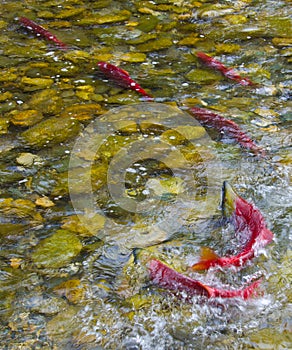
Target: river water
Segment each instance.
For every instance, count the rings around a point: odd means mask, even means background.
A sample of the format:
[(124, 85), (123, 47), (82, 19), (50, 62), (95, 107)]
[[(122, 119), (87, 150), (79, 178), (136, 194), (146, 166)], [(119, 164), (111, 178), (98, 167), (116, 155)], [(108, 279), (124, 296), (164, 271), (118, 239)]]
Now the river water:
[[(291, 291), (291, 44), (291, 1), (163, 1), (2, 1), (0, 8), (0, 82), (0, 240), (0, 341), (2, 349), (287, 349), (292, 348)], [(236, 237), (233, 226), (223, 218), (219, 205), (223, 181), (228, 181), (237, 193), (260, 210), (268, 227), (274, 234), (274, 240), (242, 269), (213, 269), (200, 273), (190, 271), (189, 266), (198, 261), (201, 246), (209, 246), (220, 255), (237, 254), (244, 243), (244, 237)], [(153, 285), (149, 279), (146, 260), (150, 257), (161, 260), (173, 268), (208, 285), (224, 289), (240, 289), (261, 278), (258, 296), (245, 300), (238, 298), (209, 300), (170, 293)], [(256, 155), (212, 128), (203, 128), (186, 110), (193, 106), (209, 109), (235, 122), (266, 152), (266, 156)], [(96, 66), (99, 61), (109, 62), (127, 71), (155, 99), (147, 102), (135, 91), (118, 86), (104, 77)], [(254, 82), (254, 86), (244, 86), (203, 65), (195, 55), (200, 51), (209, 54)], [(19, 20), (23, 15), (48, 29), (69, 47), (64, 49), (26, 28)]]

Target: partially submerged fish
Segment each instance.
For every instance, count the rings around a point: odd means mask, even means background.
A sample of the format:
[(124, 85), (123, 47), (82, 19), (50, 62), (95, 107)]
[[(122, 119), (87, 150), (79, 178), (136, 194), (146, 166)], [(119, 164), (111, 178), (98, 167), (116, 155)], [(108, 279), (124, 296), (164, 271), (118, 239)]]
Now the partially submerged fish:
[(120, 86), (131, 89), (132, 90), (137, 92), (148, 99), (149, 100), (153, 100), (153, 97), (148, 93), (137, 83), (131, 78), (128, 72), (110, 63), (101, 61), (97, 64), (102, 73), (110, 80)]
[(25, 17), (21, 17), (20, 16), (19, 21), (25, 28), (46, 39), (53, 42), (60, 48), (64, 50), (68, 50), (68, 46), (60, 40), (53, 34), (49, 31), (43, 27), (39, 25), (33, 21)]
[(244, 86), (253, 86), (254, 84), (249, 78), (241, 76), (237, 73), (231, 68), (226, 67), (224, 64), (210, 56), (202, 52), (197, 52), (196, 54), (197, 56), (205, 65), (218, 71), (223, 75), (228, 78), (235, 81)]
[(273, 233), (267, 228), (263, 217), (260, 211), (252, 204), (248, 202), (235, 193), (230, 185), (226, 182), (224, 182), (222, 192), (222, 208), (224, 213), (231, 212), (231, 221), (235, 228), (237, 234), (245, 235), (247, 239), (246, 243), (239, 254), (232, 256), (220, 257), (211, 250), (212, 249), (206, 248), (202, 249), (200, 261), (191, 267), (194, 270), (203, 270), (208, 269), (211, 267), (219, 266), (224, 267), (228, 266), (241, 267), (248, 261), (255, 257), (260, 249), (264, 247), (273, 240)]
[(205, 297), (210, 298), (220, 297), (221, 298), (230, 298), (239, 297), (245, 299), (249, 298), (256, 295), (256, 289), (260, 282), (259, 280), (254, 282), (246, 288), (238, 290), (229, 290), (219, 289), (212, 287), (206, 285), (199, 281), (183, 275), (167, 266), (159, 260), (155, 259), (151, 259), (148, 263), (148, 269), (150, 278), (152, 282), (162, 288), (175, 292), (186, 292), (188, 297), (196, 296), (196, 295)]
[(263, 149), (256, 145), (252, 139), (244, 132), (240, 128), (235, 122), (230, 120), (211, 111), (206, 109), (196, 107), (188, 108), (188, 112), (194, 116), (201, 124), (215, 129), (219, 132), (237, 141), (242, 147), (251, 151), (258, 155), (264, 155), (265, 153)]

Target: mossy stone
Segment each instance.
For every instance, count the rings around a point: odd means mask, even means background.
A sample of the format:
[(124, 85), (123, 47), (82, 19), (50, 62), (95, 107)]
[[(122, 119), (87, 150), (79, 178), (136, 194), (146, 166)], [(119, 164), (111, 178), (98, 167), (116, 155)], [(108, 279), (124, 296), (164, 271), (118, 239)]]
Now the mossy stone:
[(82, 248), (82, 245), (76, 234), (66, 230), (59, 229), (51, 236), (40, 241), (32, 254), (32, 260), (38, 267), (43, 268), (59, 268), (65, 266), (73, 260), (80, 252)]
[(158, 38), (155, 40), (150, 40), (150, 41), (143, 44), (141, 44), (137, 46), (137, 50), (141, 52), (150, 52), (157, 51), (169, 48), (170, 47), (174, 44), (173, 43), (171, 39), (166, 37), (160, 37), (162, 38)]
[(223, 79), (221, 75), (208, 70), (200, 69), (193, 69), (188, 73), (186, 74), (186, 78), (189, 80), (198, 84), (208, 84), (213, 83), (219, 81)]
[(52, 115), (59, 113), (62, 109), (63, 105), (63, 101), (62, 100), (58, 94), (54, 89), (46, 89), (39, 92), (36, 92), (31, 98), (28, 102), (28, 105), (33, 109), (40, 110), (43, 114)]
[(69, 117), (63, 118), (52, 117), (52, 118), (44, 120), (27, 130), (22, 133), (21, 136), (22, 140), (27, 144), (33, 147), (41, 147), (46, 145), (51, 146), (66, 141), (71, 138), (75, 136), (80, 132), (81, 126), (78, 120)]
[(26, 127), (31, 126), (37, 123), (43, 119), (43, 115), (40, 111), (36, 110), (29, 110), (19, 111), (15, 110), (10, 113), (12, 117), (11, 119), (11, 123), (15, 125), (20, 126)]
[(0, 118), (0, 135), (6, 134), (8, 133), (9, 119), (5, 118)]

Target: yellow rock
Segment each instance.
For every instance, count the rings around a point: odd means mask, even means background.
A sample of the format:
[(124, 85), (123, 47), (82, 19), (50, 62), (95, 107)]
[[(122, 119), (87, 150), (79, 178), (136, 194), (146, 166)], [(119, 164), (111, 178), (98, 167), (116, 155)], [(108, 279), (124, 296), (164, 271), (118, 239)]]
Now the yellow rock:
[(55, 203), (51, 201), (48, 197), (44, 196), (45, 197), (40, 197), (36, 199), (35, 204), (36, 202), (36, 205), (47, 208), (50, 207), (54, 206), (55, 204)]
[(41, 120), (43, 119), (43, 114), (39, 111), (35, 110), (31, 109), (33, 110), (16, 111), (12, 111), (11, 113), (12, 117), (11, 119), (11, 123), (18, 126), (22, 126), (24, 127), (31, 126), (37, 123)]

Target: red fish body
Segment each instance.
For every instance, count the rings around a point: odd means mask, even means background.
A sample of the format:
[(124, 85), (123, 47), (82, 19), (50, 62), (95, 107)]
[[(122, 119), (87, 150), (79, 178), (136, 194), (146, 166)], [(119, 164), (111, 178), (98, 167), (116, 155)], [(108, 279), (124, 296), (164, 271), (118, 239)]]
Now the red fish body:
[(67, 45), (61, 41), (53, 34), (43, 27), (39, 25), (33, 21), (25, 17), (20, 17), (19, 20), (22, 25), (29, 30), (30, 30), (36, 34), (48, 40), (53, 42), (60, 48), (66, 50), (68, 49)]
[(200, 261), (192, 266), (192, 270), (202, 270), (210, 268), (210, 267), (219, 266), (223, 267), (228, 266), (242, 267), (245, 263), (255, 257), (258, 251), (272, 241), (273, 237), (273, 233), (269, 230), (267, 228), (263, 217), (259, 210), (252, 204), (248, 202), (236, 194), (228, 183), (224, 181), (223, 190), (223, 194), (222, 205), (224, 212), (228, 206), (232, 210), (231, 219), (237, 233), (239, 233), (249, 236), (247, 241), (241, 252), (235, 256), (219, 257), (208, 248), (202, 250), (201, 259)]
[(195, 107), (193, 107), (188, 110), (190, 114), (191, 114), (202, 124), (211, 127), (237, 141), (243, 148), (248, 149), (252, 151), (256, 154), (264, 155), (264, 150), (263, 150), (255, 144), (253, 140), (248, 137), (240, 128), (236, 123), (215, 113), (210, 111), (206, 109)]
[(197, 56), (205, 65), (218, 71), (223, 75), (228, 78), (237, 82), (244, 86), (250, 86), (254, 85), (252, 81), (248, 78), (246, 77), (242, 77), (231, 68), (226, 67), (224, 64), (210, 56), (202, 52), (197, 52)]
[(99, 68), (106, 77), (118, 85), (123, 87), (128, 88), (139, 93), (148, 99), (153, 99), (153, 97), (149, 94), (137, 83), (130, 77), (129, 73), (122, 69), (112, 64), (106, 62), (102, 62), (102, 61), (97, 64)]
[(211, 287), (189, 277), (183, 275), (172, 269), (160, 261), (156, 259), (151, 259), (148, 263), (149, 276), (153, 283), (157, 285), (162, 288), (175, 292), (185, 292), (190, 297), (198, 295), (210, 298), (218, 297), (223, 298), (231, 298), (238, 297), (246, 299), (256, 294), (255, 291), (259, 284), (259, 280), (253, 283), (245, 289), (235, 290), (223, 290)]

